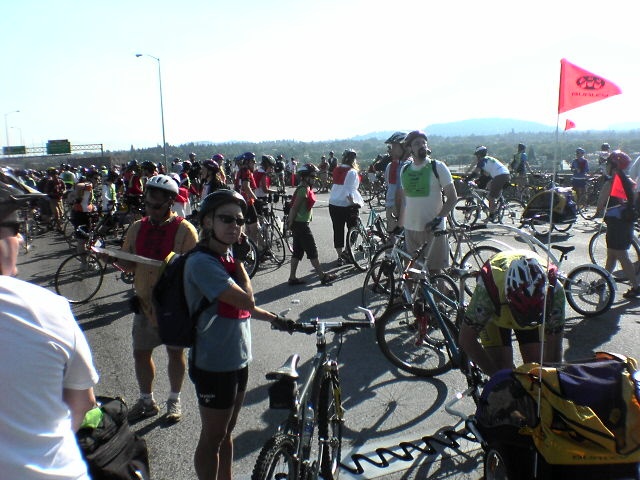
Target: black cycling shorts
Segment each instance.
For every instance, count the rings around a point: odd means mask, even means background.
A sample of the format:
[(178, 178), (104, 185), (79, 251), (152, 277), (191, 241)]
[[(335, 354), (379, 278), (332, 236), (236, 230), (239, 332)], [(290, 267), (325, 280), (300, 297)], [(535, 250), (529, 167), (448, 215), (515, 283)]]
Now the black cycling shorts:
[(248, 380), (248, 366), (238, 370), (226, 372), (212, 372), (200, 369), (192, 364), (189, 369), (189, 376), (194, 384), (199, 405), (208, 408), (224, 410), (232, 408), (239, 393), (246, 391)]

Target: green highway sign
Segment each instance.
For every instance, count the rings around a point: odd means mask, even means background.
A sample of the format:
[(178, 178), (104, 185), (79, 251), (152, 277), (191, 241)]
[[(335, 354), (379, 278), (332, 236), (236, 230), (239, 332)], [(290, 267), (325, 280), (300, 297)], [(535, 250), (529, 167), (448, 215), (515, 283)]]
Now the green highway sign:
[(4, 156), (5, 155), (22, 155), (26, 154), (26, 147), (24, 146), (5, 146), (2, 151)]
[(47, 154), (69, 154), (71, 151), (71, 146), (69, 141), (65, 139), (66, 140), (50, 140), (47, 142), (46, 149)]

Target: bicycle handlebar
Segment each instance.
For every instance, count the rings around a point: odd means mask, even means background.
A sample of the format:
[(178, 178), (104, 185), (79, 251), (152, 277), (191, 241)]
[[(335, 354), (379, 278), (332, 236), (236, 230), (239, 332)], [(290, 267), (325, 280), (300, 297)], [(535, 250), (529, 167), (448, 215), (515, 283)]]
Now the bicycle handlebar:
[(316, 319), (295, 322), (292, 326), (294, 332), (298, 332), (308, 334), (316, 333), (320, 329), (322, 329), (334, 332), (339, 333), (360, 328), (373, 328), (375, 324), (375, 319), (371, 311), (363, 307), (356, 307), (357, 310), (365, 313), (366, 319), (362, 320), (336, 321), (327, 321)]

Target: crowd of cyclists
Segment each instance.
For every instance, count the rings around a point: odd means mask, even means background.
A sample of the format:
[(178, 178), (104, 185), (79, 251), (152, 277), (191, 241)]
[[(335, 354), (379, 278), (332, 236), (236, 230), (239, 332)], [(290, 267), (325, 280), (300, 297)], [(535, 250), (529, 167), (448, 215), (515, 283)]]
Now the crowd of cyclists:
[[(171, 251), (186, 252), (197, 246), (212, 254), (199, 253), (187, 267), (186, 281), (195, 287), (186, 297), (194, 310), (203, 298), (218, 302), (198, 314), (198, 331), (202, 333), (189, 375), (196, 387), (202, 427), (194, 461), (198, 478), (231, 477), (232, 433), (243, 402), (251, 356), (251, 337), (248, 320), (251, 316), (272, 323), (276, 328), (286, 330), (290, 321), (256, 306), (251, 282), (242, 265), (245, 235), (258, 244), (257, 230), (260, 214), (273, 196), (286, 194), (286, 187), (293, 188), (287, 227), (292, 232), (293, 250), (288, 285), (304, 284), (295, 271), (306, 254), (323, 285), (329, 285), (338, 278), (321, 266), (311, 223), (316, 194), (327, 193), (337, 265), (350, 262), (345, 247), (345, 227), (353, 226), (364, 204), (361, 192), (366, 186), (381, 183), (389, 235), (405, 234), (409, 252), (434, 239), (433, 230), (444, 228), (458, 196), (448, 165), (431, 158), (427, 135), (420, 131), (394, 133), (386, 142), (388, 152), (378, 156), (364, 172), (359, 169), (356, 150), (346, 149), (338, 159), (332, 150), (315, 163), (247, 152), (232, 158), (218, 152), (202, 162), (191, 152), (186, 160), (174, 159), (166, 170), (162, 163), (130, 161), (126, 165), (75, 167), (65, 163), (39, 171), (3, 168), (3, 203), (16, 202), (15, 188), (7, 186), (8, 177), (31, 189), (29, 200), (40, 191), (39, 209), (52, 229), (62, 231), (64, 218), (68, 215), (76, 231), (89, 224), (91, 215), (126, 210), (138, 214), (121, 247), (124, 251), (162, 261)], [(472, 360), (488, 374), (513, 364), (511, 335), (514, 331), (525, 361), (539, 359), (544, 337), (549, 361), (560, 361), (564, 319), (564, 297), (554, 267), (530, 252), (517, 250), (491, 258), (477, 283), (459, 341)], [(129, 414), (132, 422), (160, 413), (153, 392), (153, 381), (156, 370), (150, 353), (160, 345), (151, 299), (152, 286), (159, 275), (155, 268), (118, 260), (122, 268), (135, 273), (134, 365), (141, 395)], [(527, 185), (534, 173), (527, 159), (526, 145), (520, 143), (509, 164), (489, 155), (489, 148), (480, 144), (473, 152), (474, 159), (462, 178), (487, 182), (490, 221), (495, 221), (496, 202), (509, 182)], [(611, 179), (598, 204), (612, 232), (607, 269), (619, 260), (627, 270), (629, 245), (635, 219), (605, 213), (623, 201), (606, 202), (613, 195)], [(631, 196), (638, 195), (633, 181), (640, 175), (640, 163), (603, 143), (598, 167), (613, 179), (618, 175)], [(167, 347), (171, 390), (167, 402), (167, 420), (175, 422), (181, 419), (180, 389), (186, 366), (183, 349)], [(590, 168), (583, 148), (578, 148), (572, 166), (572, 182), (579, 198)], [(435, 272), (447, 265), (446, 240), (423, 260)], [(15, 208), (0, 223), (5, 238), (17, 236)], [(91, 387), (97, 380), (94, 369), (86, 367), (84, 389), (88, 392), (83, 406), (95, 403)], [(632, 288), (625, 295), (628, 299), (640, 296), (634, 270), (629, 272)], [(226, 352), (224, 359), (210, 357), (207, 352)], [(543, 332), (543, 311), (548, 316)], [(83, 407), (72, 409), (76, 416)], [(14, 275), (4, 269), (2, 275)]]

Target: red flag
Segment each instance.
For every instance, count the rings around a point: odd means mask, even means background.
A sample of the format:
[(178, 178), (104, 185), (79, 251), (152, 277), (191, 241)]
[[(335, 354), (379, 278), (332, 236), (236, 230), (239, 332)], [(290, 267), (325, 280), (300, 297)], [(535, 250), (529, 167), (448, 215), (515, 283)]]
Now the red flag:
[(618, 94), (622, 93), (620, 88), (612, 82), (572, 64), (565, 59), (561, 59), (561, 64), (560, 87), (559, 92), (558, 113), (562, 113), (587, 104), (596, 102)]
[(568, 119), (566, 119), (565, 126), (564, 130), (566, 131), (568, 130), (576, 127), (576, 124), (572, 121)]
[(627, 196), (625, 191), (621, 180), (619, 175), (615, 173), (613, 180), (610, 194), (612, 197), (616, 197), (622, 200), (627, 200)]

